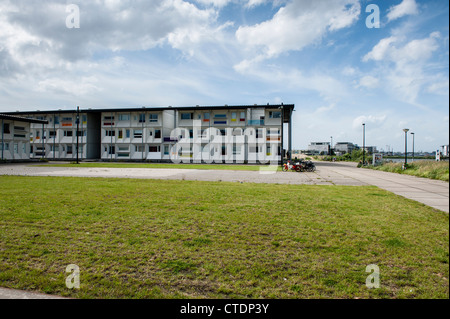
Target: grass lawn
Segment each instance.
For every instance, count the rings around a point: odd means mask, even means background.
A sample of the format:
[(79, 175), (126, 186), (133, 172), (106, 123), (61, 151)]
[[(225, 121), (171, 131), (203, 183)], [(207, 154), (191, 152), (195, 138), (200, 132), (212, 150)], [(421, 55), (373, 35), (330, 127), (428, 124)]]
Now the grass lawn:
[(402, 170), (403, 163), (387, 163), (377, 167), (370, 166), (367, 168), (389, 172), (404, 174), (427, 178), (440, 180), (449, 182), (449, 162), (445, 161), (440, 162), (432, 161), (417, 161), (412, 163), (408, 163), (408, 167), (406, 170)]
[[(81, 178), (0, 176), (0, 287), (22, 289), (79, 298), (308, 298), (449, 298), (449, 215), (375, 187), (244, 184), (237, 183)], [(80, 267), (81, 290), (70, 290), (65, 286), (66, 268), (71, 263)], [(365, 284), (368, 274), (364, 271), (370, 263), (380, 266), (380, 289), (368, 289)]]
[[(160, 169), (187, 169), (210, 170), (225, 170), (248, 171), (258, 171), (270, 168), (268, 165), (242, 165), (236, 164), (232, 165), (220, 164), (174, 164), (170, 163), (166, 164), (153, 164), (131, 163), (118, 163), (114, 162), (110, 163), (106, 162), (104, 163), (100, 163), (60, 164), (43, 164), (38, 166), (63, 167), (69, 167), (74, 168), (78, 167), (95, 168), (137, 168)], [(281, 166), (277, 169), (281, 171)]]

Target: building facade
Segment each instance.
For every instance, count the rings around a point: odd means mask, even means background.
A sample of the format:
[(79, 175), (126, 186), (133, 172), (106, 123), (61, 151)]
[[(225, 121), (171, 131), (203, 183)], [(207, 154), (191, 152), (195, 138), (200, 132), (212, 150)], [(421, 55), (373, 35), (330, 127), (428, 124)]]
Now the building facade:
[(329, 142), (311, 142), (309, 146), (308, 145), (308, 150), (311, 154), (324, 155), (329, 155), (331, 151), (331, 143)]
[(348, 142), (339, 142), (335, 144), (334, 149), (336, 153), (340, 153), (344, 154), (349, 153), (350, 155), (353, 151), (354, 150), (358, 150), (359, 148), (358, 146), (352, 143)]
[(1, 127), (0, 146), (0, 159), (3, 161), (21, 161), (30, 159), (31, 148), (30, 137), (30, 129), (31, 125), (41, 125), (42, 127), (48, 124), (46, 121), (34, 120), (28, 118), (3, 114), (0, 114)]
[[(49, 122), (44, 127), (39, 123), (31, 123), (29, 129), (30, 158), (35, 159), (44, 157), (50, 160), (74, 160), (74, 158), (110, 161), (135, 161), (211, 163), (245, 163), (281, 161), (284, 150), (289, 151), (292, 145), (292, 115), (295, 105), (274, 105), (190, 107), (176, 108), (172, 107), (162, 108), (121, 109), (68, 111), (57, 111), (13, 113), (32, 120)], [(284, 138), (288, 141), (284, 146), (282, 142)]]

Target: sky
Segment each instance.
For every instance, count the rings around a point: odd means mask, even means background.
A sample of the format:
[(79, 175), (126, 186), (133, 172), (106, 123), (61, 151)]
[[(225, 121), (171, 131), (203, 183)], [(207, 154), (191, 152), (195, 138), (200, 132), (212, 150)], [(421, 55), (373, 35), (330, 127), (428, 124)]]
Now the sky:
[(366, 128), (366, 145), (377, 146), (379, 150), (403, 151), (405, 140), (403, 129), (408, 128), (415, 133), (415, 151), (432, 151), (449, 142), (449, 2), (445, 0), (389, 0), (377, 1), (355, 0), (159, 0), (42, 0), (0, 0), (0, 112), (95, 108), (116, 108), (212, 105), (295, 104), (293, 123), (293, 149), (305, 149), (313, 142), (348, 142), (363, 145), (363, 122)]

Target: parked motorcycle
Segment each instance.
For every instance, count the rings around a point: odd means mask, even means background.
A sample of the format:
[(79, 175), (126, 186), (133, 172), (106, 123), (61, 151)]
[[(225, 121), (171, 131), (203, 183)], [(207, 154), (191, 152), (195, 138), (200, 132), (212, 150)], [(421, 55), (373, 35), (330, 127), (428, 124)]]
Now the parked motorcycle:
[(309, 172), (313, 172), (316, 171), (316, 167), (314, 163), (311, 161), (300, 160), (301, 164), (305, 171)]
[(300, 163), (297, 163), (293, 164), (289, 161), (286, 163), (284, 163), (282, 170), (286, 172), (287, 171), (292, 170), (298, 172), (304, 171)]

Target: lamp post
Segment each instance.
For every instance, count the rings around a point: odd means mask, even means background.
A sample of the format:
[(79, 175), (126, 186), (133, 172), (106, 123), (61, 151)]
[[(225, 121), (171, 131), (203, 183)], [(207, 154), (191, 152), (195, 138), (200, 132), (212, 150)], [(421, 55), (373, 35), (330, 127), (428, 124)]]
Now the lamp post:
[(413, 141), (412, 156), (412, 162), (414, 162), (415, 148), (415, 133), (413, 132), (409, 133), (413, 136)]
[(365, 165), (365, 125), (367, 124), (363, 123), (362, 126), (363, 124), (363, 165)]
[(407, 162), (407, 134), (409, 131), (409, 129), (403, 129), (403, 130), (405, 133), (405, 168), (406, 170)]
[(76, 154), (76, 163), (79, 164), (79, 130), (80, 119), (79, 114), (79, 107), (77, 107), (76, 122), (77, 127), (76, 130), (77, 130), (76, 135), (76, 149), (77, 147)]
[(331, 135), (331, 140), (330, 151), (330, 155), (332, 155), (333, 151), (332, 153), (333, 143), (333, 138)]

